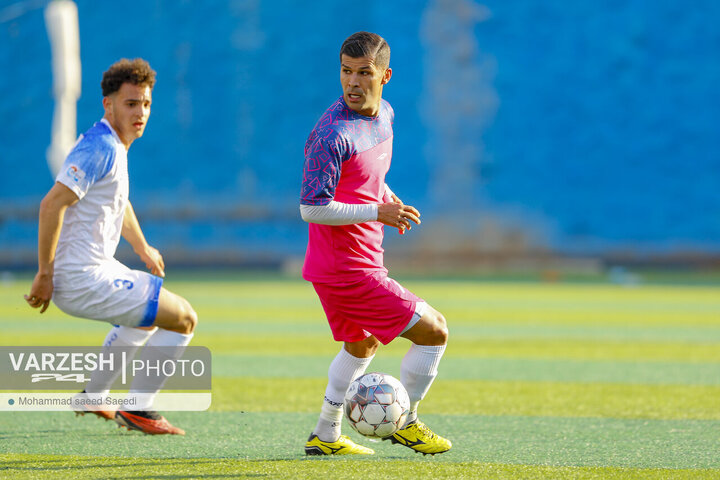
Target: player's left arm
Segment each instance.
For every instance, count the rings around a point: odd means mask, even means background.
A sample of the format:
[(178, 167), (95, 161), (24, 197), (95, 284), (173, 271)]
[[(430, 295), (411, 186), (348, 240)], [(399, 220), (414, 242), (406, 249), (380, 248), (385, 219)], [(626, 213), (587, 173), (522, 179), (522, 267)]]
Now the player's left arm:
[(412, 229), (412, 223), (420, 224), (420, 212), (412, 206), (406, 205), (390, 188), (386, 183), (385, 190), (383, 198), (384, 204), (378, 205), (378, 220), (386, 225), (392, 226), (398, 228), (400, 234), (404, 234), (406, 230)]
[(123, 219), (122, 231), (122, 235), (133, 248), (134, 252), (140, 257), (152, 274), (162, 277), (165, 277), (164, 269), (165, 265), (162, 256), (158, 250), (148, 244), (141, 229), (132, 205), (128, 202)]

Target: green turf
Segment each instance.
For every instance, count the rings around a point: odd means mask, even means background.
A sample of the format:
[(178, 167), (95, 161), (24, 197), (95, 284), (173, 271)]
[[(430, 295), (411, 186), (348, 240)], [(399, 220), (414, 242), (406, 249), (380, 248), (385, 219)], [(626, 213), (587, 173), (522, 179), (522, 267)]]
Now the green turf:
[[(480, 358), (451, 356), (452, 351), (442, 360), (442, 379), (500, 380), (523, 381), (547, 381), (589, 383), (597, 382), (608, 383), (679, 384), (686, 385), (720, 385), (717, 365), (713, 363), (653, 361), (564, 360), (558, 359), (514, 358)], [(214, 354), (213, 373), (218, 376), (233, 377), (255, 376), (260, 371), (264, 377), (322, 377), (328, 372), (327, 356), (291, 356), (235, 354)], [(396, 356), (385, 355), (373, 360), (372, 369), (399, 376), (400, 360)]]
[[(450, 453), (430, 458), (395, 445), (371, 443), (351, 432), (353, 438), (377, 449), (377, 455), (360, 460), (304, 458), (301, 446), (315, 422), (322, 397), (328, 364), (340, 347), (333, 342), (312, 287), (301, 281), (264, 277), (215, 280), (206, 274), (201, 281), (168, 279), (165, 286), (189, 299), (201, 317), (193, 344), (208, 346), (213, 353), (213, 404), (209, 412), (169, 412), (166, 416), (189, 432), (186, 437), (151, 437), (120, 431), (99, 419), (58, 412), (0, 413), (0, 478), (86, 477), (91, 478), (319, 478), (399, 478), (720, 478), (720, 290), (713, 284), (684, 285), (641, 285), (630, 288), (610, 284), (448, 281), (407, 281), (403, 284), (430, 301), (448, 317), (452, 336), (437, 380), (420, 409), (426, 423), (455, 442)], [(70, 318), (53, 307), (42, 317), (23, 304), (22, 295), (30, 285), (26, 282), (5, 282), (0, 289), (1, 343), (8, 345), (98, 345), (109, 328), (102, 323)], [(401, 339), (381, 349), (370, 368), (397, 375), (408, 342)]]
[(484, 463), (479, 461), (444, 464), (439, 468), (437, 464), (403, 460), (374, 461), (370, 464), (363, 460), (339, 458), (317, 458), (287, 461), (267, 460), (256, 461), (229, 459), (193, 459), (183, 458), (144, 460), (139, 461), (125, 457), (98, 457), (59, 455), (0, 455), (0, 471), (6, 478), (21, 479), (48, 478), (100, 478), (105, 479), (138, 478), (238, 478), (298, 479), (339, 478), (356, 479), (379, 478), (396, 479), (415, 478), (456, 479), (460, 480), (486, 478), (502, 480), (532, 479), (545, 480), (584, 480), (633, 479), (661, 480), (674, 479), (717, 479), (717, 471), (710, 469), (642, 469), (599, 467), (558, 467)]
[[(351, 438), (375, 449), (377, 460), (404, 459), (444, 464), (482, 460), (487, 463), (541, 464), (556, 466), (605, 466), (635, 468), (720, 468), (720, 458), (713, 449), (717, 441), (720, 421), (634, 420), (629, 419), (545, 417), (458, 415), (426, 415), (425, 419), (429, 425), (448, 434), (455, 444), (451, 452), (431, 458), (418, 455), (406, 448), (386, 442), (373, 442), (352, 433)], [(302, 443), (296, 440), (307, 436), (316, 419), (313, 413), (242, 412), (207, 412), (201, 416), (194, 413), (176, 412), (167, 416), (194, 433), (183, 437), (150, 437), (134, 432), (121, 432), (109, 423), (95, 418), (75, 418), (71, 415), (23, 413), (15, 417), (25, 425), (25, 430), (2, 436), (15, 452), (33, 454), (85, 455), (90, 444), (93, 450), (114, 456), (131, 456), (141, 458), (173, 458), (179, 456), (198, 458), (238, 458), (248, 460), (300, 460), (303, 456)], [(55, 432), (63, 434), (63, 441), (59, 444), (52, 439)], [(284, 435), (271, 434), (283, 430)]]
[[(431, 413), (548, 416), (654, 419), (697, 419), (720, 420), (718, 401), (720, 397), (720, 386), (649, 385), (560, 383), (552, 382), (507, 382), (439, 379), (436, 386), (423, 402), (423, 412)], [(316, 391), (324, 391), (325, 380), (320, 378), (297, 379), (245, 377), (241, 379), (215, 378), (213, 385), (213, 410), (266, 412), (271, 411), (315, 412), (319, 407)], [(277, 397), (286, 397), (284, 402), (277, 402)]]

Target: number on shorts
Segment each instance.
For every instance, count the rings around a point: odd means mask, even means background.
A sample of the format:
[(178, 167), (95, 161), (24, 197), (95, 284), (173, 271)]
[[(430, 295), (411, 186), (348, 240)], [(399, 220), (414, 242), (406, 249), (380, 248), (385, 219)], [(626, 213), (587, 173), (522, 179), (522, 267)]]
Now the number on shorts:
[(132, 281), (124, 279), (115, 279), (113, 282), (114, 286), (118, 288), (131, 289), (132, 289), (134, 285)]

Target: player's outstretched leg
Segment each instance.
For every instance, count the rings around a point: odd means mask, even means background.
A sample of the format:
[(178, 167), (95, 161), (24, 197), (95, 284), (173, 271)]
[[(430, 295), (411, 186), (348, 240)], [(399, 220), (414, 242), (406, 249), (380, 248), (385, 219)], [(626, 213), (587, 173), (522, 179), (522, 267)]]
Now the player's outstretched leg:
[[(161, 415), (152, 409), (155, 397), (162, 387), (167, 378), (163, 373), (151, 375), (144, 369), (136, 374), (129, 391), (131, 395), (136, 395), (138, 400), (137, 406), (144, 410), (130, 411), (118, 410), (114, 419), (119, 426), (149, 434), (168, 434), (185, 435), (184, 430), (173, 426)], [(160, 365), (169, 360), (176, 360), (180, 358), (193, 334), (183, 334), (159, 328), (150, 338), (141, 353), (141, 360), (144, 365)]]
[[(121, 347), (127, 352), (127, 362), (131, 361), (135, 354), (154, 332), (155, 328), (136, 328), (115, 325), (110, 330), (103, 343), (103, 354), (109, 353), (111, 349)], [(86, 400), (91, 397), (102, 405), (109, 392), (113, 383), (120, 374), (121, 367), (114, 370), (98, 369), (93, 372), (90, 380), (83, 391), (76, 396)], [(111, 409), (104, 410), (90, 406), (99, 403), (78, 401), (73, 401), (76, 415), (83, 415), (90, 413), (106, 420), (114, 420), (116, 409)]]
[(403, 445), (419, 453), (432, 455), (449, 451), (453, 444), (449, 440), (434, 433), (422, 422), (418, 420), (417, 409), (420, 402), (425, 396), (438, 373), (438, 365), (446, 347), (448, 336), (446, 321), (442, 314), (426, 304), (425, 310), (419, 321), (402, 336), (411, 340), (413, 344), (404, 358), (401, 367), (401, 381), (407, 390), (410, 401), (410, 412), (406, 423), (403, 428), (388, 438), (394, 443)]
[(319, 420), (315, 428), (305, 444), (305, 454), (311, 455), (375, 454), (372, 449), (356, 444), (348, 437), (341, 434), (342, 411), (345, 392), (351, 383), (357, 376), (362, 375), (372, 359), (378, 343), (374, 337), (368, 337), (366, 340), (349, 344), (345, 344), (330, 365), (328, 373), (328, 383)]
[[(161, 365), (166, 361), (179, 359), (192, 338), (197, 321), (196, 313), (185, 299), (163, 288), (160, 293), (156, 318), (153, 325), (159, 327), (150, 337), (141, 353), (141, 360), (143, 365)], [(117, 411), (114, 419), (119, 426), (153, 435), (164, 434), (184, 435), (185, 431), (172, 425), (161, 415), (152, 409), (155, 398), (167, 379), (163, 372), (150, 375), (149, 370), (144, 369), (134, 376), (129, 393), (137, 396), (139, 411)]]

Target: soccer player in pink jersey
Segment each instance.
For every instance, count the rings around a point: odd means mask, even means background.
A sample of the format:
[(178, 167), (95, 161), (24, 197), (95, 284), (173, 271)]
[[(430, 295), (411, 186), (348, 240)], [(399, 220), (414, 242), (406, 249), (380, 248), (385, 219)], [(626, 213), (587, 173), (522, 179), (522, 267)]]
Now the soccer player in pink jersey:
[(441, 313), (388, 277), (383, 262), (383, 225), (394, 227), (402, 234), (420, 221), (418, 210), (402, 202), (384, 182), (391, 162), (394, 113), (389, 103), (382, 99), (382, 90), (393, 74), (389, 67), (390, 49), (386, 41), (375, 33), (359, 32), (347, 37), (340, 50), (340, 77), (343, 93), (324, 113), (309, 136), (305, 146), (305, 161), (300, 207), (302, 218), (309, 223), (309, 238), (303, 271), (303, 278), (312, 282), (327, 316), (334, 339), (345, 343), (329, 367), (329, 379), (319, 420), (305, 446), (307, 455), (356, 454), (374, 454), (373, 450), (357, 444), (341, 433), (344, 394), (353, 380), (364, 373), (380, 344), (387, 344), (399, 336), (409, 339), (412, 344), (401, 365), (401, 380), (409, 394), (411, 406), (406, 425), (388, 439), (425, 454), (443, 453), (451, 448), (450, 441), (434, 433), (418, 419), (417, 408), (437, 374), (437, 367), (446, 347), (448, 332), (445, 319)]

